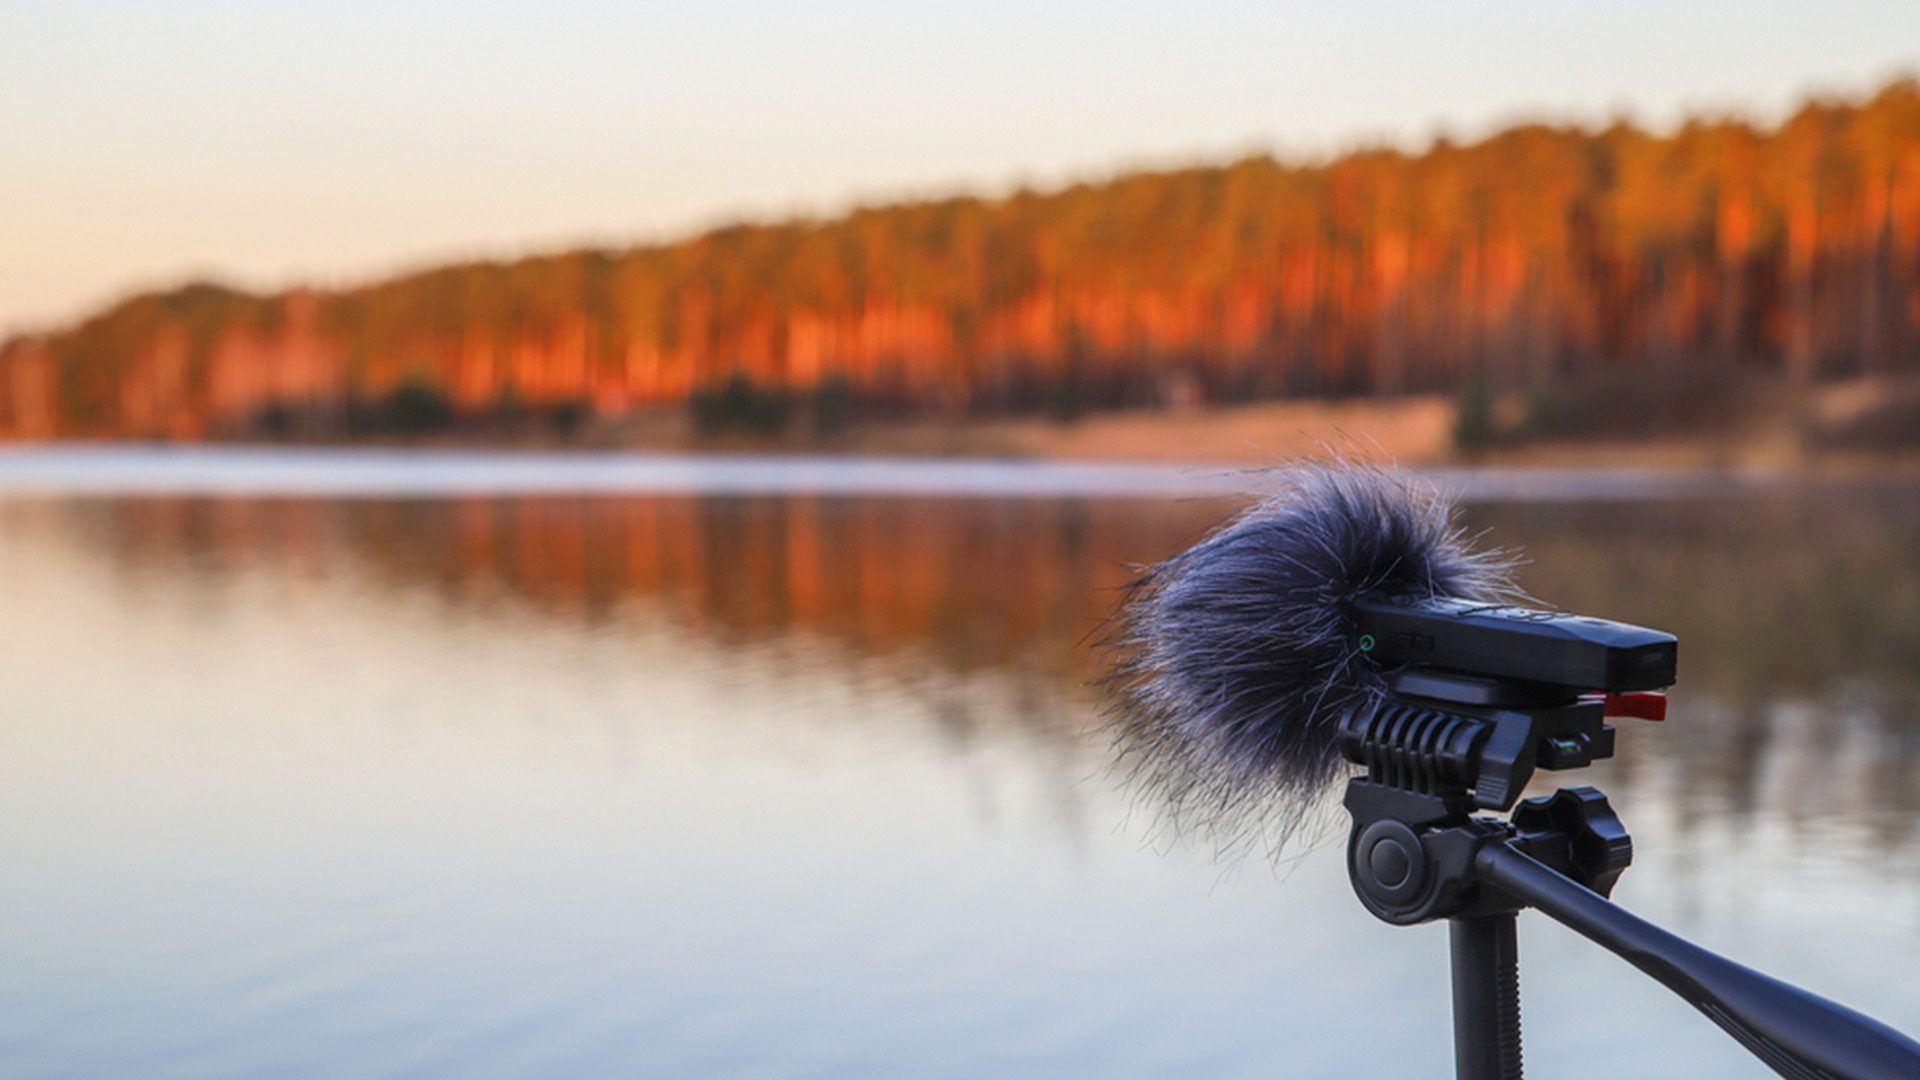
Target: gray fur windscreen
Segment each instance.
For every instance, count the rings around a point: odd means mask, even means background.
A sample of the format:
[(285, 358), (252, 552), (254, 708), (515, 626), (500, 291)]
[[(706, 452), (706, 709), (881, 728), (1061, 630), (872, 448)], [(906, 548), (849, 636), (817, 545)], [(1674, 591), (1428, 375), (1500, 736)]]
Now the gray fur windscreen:
[(1290, 464), (1262, 479), (1276, 491), (1179, 555), (1144, 570), (1130, 586), (1108, 639), (1111, 726), (1119, 767), (1155, 811), (1177, 830), (1200, 832), (1223, 852), (1265, 842), (1277, 853), (1342, 769), (1336, 737), (1341, 717), (1359, 698), (1384, 690), (1383, 672), (1359, 647), (1352, 601), (1371, 592), (1493, 601), (1516, 598), (1510, 553), (1477, 550), (1456, 524), (1453, 503), (1427, 482), (1394, 468), (1334, 461)]

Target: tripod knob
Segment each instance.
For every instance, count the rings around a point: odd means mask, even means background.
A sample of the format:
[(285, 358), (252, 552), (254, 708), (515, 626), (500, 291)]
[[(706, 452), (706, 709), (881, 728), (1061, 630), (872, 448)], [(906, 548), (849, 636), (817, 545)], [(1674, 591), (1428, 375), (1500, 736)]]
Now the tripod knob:
[(1558, 790), (1553, 796), (1524, 800), (1515, 809), (1510, 820), (1526, 842), (1528, 851), (1602, 896), (1609, 896), (1621, 873), (1632, 863), (1632, 840), (1603, 793), (1588, 785)]
[(1350, 856), (1350, 876), (1367, 899), (1377, 902), (1380, 908), (1397, 911), (1408, 909), (1421, 894), (1426, 883), (1428, 858), (1414, 829), (1396, 819), (1373, 822), (1359, 833)]
[(1399, 926), (1456, 916), (1476, 900), (1474, 861), (1479, 847), (1492, 840), (1507, 841), (1511, 834), (1505, 822), (1468, 817), (1465, 797), (1453, 798), (1394, 789), (1357, 776), (1349, 781), (1345, 804), (1354, 819), (1346, 850), (1350, 881), (1360, 902), (1376, 917)]

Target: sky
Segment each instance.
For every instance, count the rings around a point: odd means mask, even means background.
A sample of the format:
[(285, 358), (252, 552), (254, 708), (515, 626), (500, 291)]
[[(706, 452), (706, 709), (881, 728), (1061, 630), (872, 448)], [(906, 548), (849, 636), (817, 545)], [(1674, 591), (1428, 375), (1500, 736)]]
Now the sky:
[(785, 3), (695, 2), (410, 3), (405, 0), (329, 0), (323, 3), (0, 0), (0, 333), (48, 328), (137, 290), (209, 278), (249, 288), (347, 284), (442, 261), (669, 239), (726, 221), (833, 212), (858, 203), (965, 190), (983, 193), (1247, 154), (1322, 155), (1382, 140), (1415, 148), (1439, 132), (1469, 138), (1520, 118), (1600, 122), (1624, 114), (1657, 128), (1697, 109), (1776, 119), (1808, 92), (1864, 93), (1895, 73), (1920, 71), (1920, 5), (1907, 0), (1692, 2), (1168, 2)]

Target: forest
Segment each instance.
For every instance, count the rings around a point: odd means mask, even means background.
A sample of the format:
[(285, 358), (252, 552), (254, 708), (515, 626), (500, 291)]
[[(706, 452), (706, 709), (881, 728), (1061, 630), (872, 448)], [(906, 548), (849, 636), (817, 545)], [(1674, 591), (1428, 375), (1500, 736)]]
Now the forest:
[(489, 430), (537, 421), (561, 433), (646, 411), (687, 410), (703, 430), (829, 431), (864, 418), (969, 417), (1219, 405), (1275, 398), (1519, 394), (1544, 402), (1571, 388), (1629, 383), (1659, 388), (1663, 401), (1707, 405), (1757, 375), (1797, 388), (1844, 376), (1920, 370), (1920, 83), (1903, 78), (1862, 99), (1812, 99), (1774, 127), (1734, 117), (1700, 117), (1661, 133), (1620, 121), (1603, 127), (1521, 124), (1468, 144), (1439, 139), (1417, 154), (1374, 148), (1315, 162), (1257, 157), (989, 198), (958, 197), (860, 208), (832, 218), (732, 225), (672, 243), (445, 266), (347, 288), (258, 295), (206, 282), (132, 297), (69, 326), (0, 344), (0, 436), (13, 438), (324, 439)]

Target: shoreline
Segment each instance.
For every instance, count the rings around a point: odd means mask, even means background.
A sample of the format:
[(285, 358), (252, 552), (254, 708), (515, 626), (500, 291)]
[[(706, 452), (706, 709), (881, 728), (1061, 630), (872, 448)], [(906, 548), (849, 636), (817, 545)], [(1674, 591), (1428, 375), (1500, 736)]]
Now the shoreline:
[[(0, 497), (263, 497), (444, 498), (513, 496), (741, 495), (1063, 498), (1248, 498), (1264, 492), (1261, 469), (1233, 462), (1089, 461), (835, 454), (771, 454), (585, 450), (201, 445), (56, 444), (0, 447)], [(1413, 465), (1412, 470), (1465, 502), (1650, 500), (1736, 497), (1852, 482), (1910, 490), (1920, 473), (1825, 474), (1763, 467), (1722, 468), (1523, 465)]]

